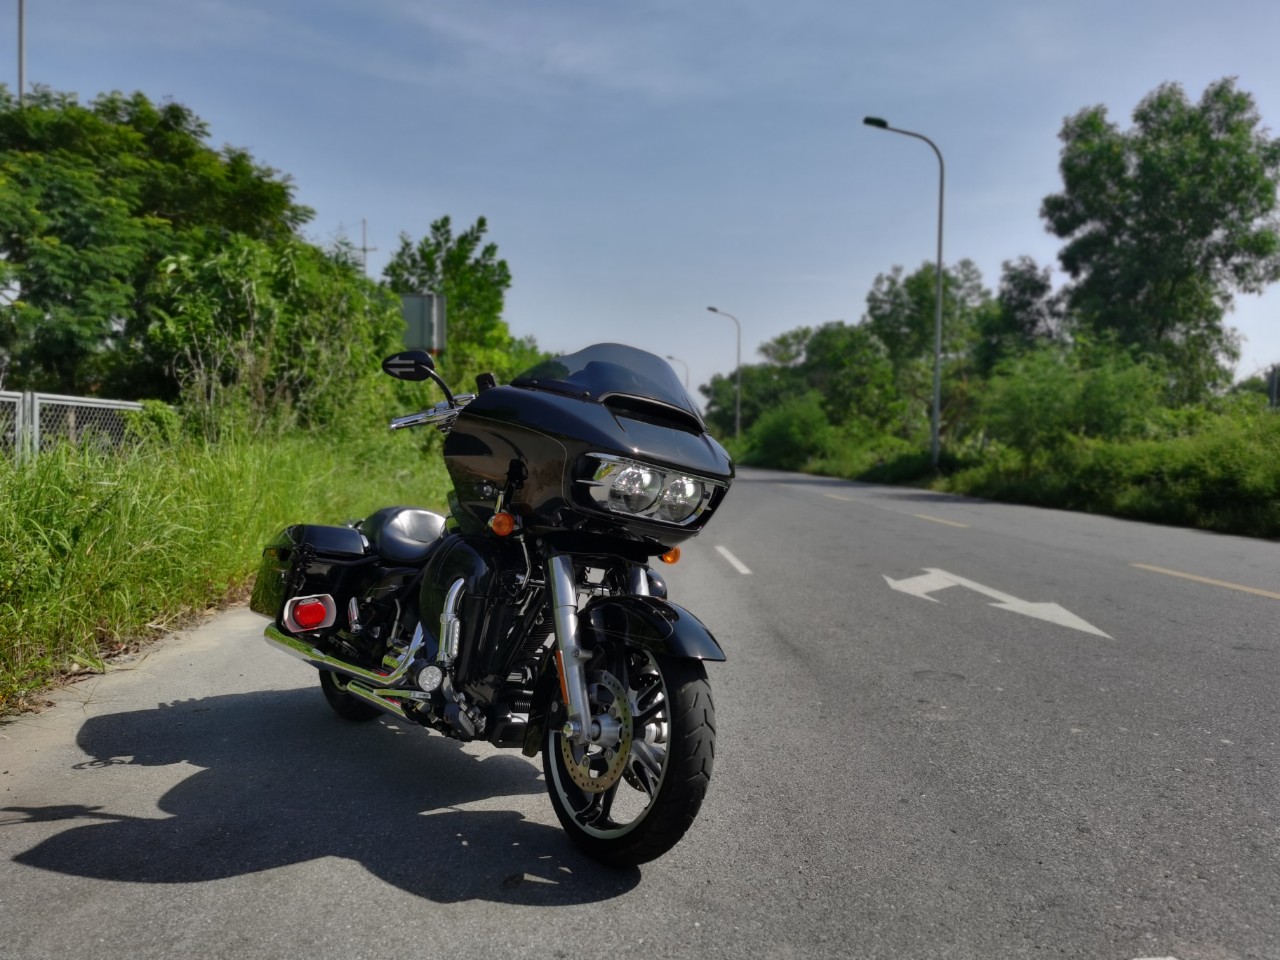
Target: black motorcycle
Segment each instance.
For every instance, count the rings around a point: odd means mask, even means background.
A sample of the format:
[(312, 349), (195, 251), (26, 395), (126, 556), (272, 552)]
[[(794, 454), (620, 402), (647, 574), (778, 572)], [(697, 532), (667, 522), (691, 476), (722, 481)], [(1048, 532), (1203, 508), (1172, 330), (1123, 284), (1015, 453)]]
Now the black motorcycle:
[(386, 713), (464, 741), (479, 740), (541, 756), (556, 817), (589, 856), (617, 866), (644, 863), (669, 851), (691, 825), (706, 794), (714, 758), (715, 711), (703, 662), (726, 659), (715, 639), (697, 617), (667, 599), (666, 584), (650, 561), (676, 562), (679, 543), (700, 533), (728, 492), (735, 470), (668, 365), (655, 356), (628, 346), (604, 343), (541, 363), (503, 387), (482, 374), (475, 394), (453, 396), (425, 351), (406, 351), (384, 360), (383, 371), (402, 380), (437, 382), (446, 398), (433, 408), (392, 421), (392, 430), (432, 424), (446, 434), (442, 450), (453, 486), (449, 517), (412, 507), (386, 507), (349, 526), (291, 525), (266, 547), (250, 607), (271, 619), (267, 641), (318, 668), (323, 695), (339, 716), (359, 722)]

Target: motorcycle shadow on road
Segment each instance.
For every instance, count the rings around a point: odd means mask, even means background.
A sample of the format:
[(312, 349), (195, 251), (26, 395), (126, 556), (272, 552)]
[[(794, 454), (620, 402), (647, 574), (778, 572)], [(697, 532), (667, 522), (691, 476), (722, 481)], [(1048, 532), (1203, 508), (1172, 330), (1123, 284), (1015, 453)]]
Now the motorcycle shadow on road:
[[(356, 860), (378, 877), (412, 894), (440, 902), (479, 900), (536, 905), (564, 905), (606, 900), (624, 893), (639, 883), (640, 871), (603, 868), (579, 854), (557, 826), (534, 822), (511, 810), (511, 798), (545, 793), (539, 766), (515, 752), (479, 757), (455, 741), (387, 719), (353, 725), (332, 715), (317, 688), (219, 696), (88, 718), (77, 735), (78, 746), (92, 759), (75, 765), (77, 775), (68, 780), (67, 804), (50, 807), (8, 807), (28, 822), (95, 821), (62, 831), (14, 858), (17, 863), (76, 876), (141, 883), (167, 884), (219, 880), (332, 856)], [(169, 818), (114, 813), (107, 807), (74, 803), (78, 776), (110, 779), (110, 783), (86, 783), (85, 798), (124, 797), (132, 810), (157, 805)], [(153, 800), (145, 794), (155, 777), (136, 769), (184, 762), (204, 768)], [(547, 821), (556, 823), (548, 801)]]

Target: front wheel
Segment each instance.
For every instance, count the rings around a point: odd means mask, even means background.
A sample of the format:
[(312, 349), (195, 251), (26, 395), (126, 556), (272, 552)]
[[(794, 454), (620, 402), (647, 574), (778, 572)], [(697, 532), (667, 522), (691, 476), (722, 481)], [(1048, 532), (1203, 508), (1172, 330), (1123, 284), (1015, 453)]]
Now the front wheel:
[(713, 766), (715, 742), (715, 710), (702, 662), (672, 658), (640, 650), (627, 650), (610, 669), (587, 670), (591, 712), (612, 732), (604, 744), (579, 745), (568, 739), (550, 723), (544, 742), (543, 765), (550, 798), (559, 820), (574, 842), (591, 858), (613, 866), (630, 866), (650, 861), (669, 851), (691, 826), (705, 797)]

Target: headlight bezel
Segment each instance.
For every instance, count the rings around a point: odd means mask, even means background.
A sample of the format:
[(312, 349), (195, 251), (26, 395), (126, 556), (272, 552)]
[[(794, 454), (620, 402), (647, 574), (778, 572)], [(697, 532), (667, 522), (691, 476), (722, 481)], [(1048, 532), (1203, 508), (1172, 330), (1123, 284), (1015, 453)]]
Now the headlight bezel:
[[(705, 513), (717, 491), (728, 487), (724, 481), (699, 475), (690, 471), (655, 464), (611, 454), (589, 453), (584, 458), (596, 465), (589, 475), (577, 481), (585, 488), (594, 507), (613, 516), (655, 523), (676, 528), (687, 527)], [(658, 476), (658, 494), (640, 510), (629, 510), (613, 495), (616, 481), (634, 470), (645, 471)], [(696, 500), (681, 519), (671, 519), (671, 515), (679, 516), (682, 509), (670, 509), (673, 501), (666, 496), (671, 487), (681, 481), (692, 483), (697, 492)], [(690, 495), (675, 501), (686, 505), (695, 498)]]

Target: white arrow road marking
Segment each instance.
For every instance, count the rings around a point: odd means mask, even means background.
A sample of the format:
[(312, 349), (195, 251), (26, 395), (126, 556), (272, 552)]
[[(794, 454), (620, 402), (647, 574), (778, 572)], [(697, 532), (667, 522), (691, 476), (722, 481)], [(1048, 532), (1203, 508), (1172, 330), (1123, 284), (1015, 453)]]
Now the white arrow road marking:
[(936, 602), (938, 602), (927, 594), (953, 586), (959, 586), (967, 588), (995, 600), (993, 607), (1022, 614), (1111, 640), (1110, 636), (1055, 603), (1038, 603), (1026, 601), (940, 569), (925, 567), (925, 574), (897, 581), (885, 576), (885, 580), (892, 589)]
[(958, 582), (942, 571), (933, 570), (915, 577), (896, 581), (885, 576), (886, 581), (892, 589), (929, 600), (933, 602), (938, 601), (934, 598), (927, 595), (932, 592), (958, 585)]

